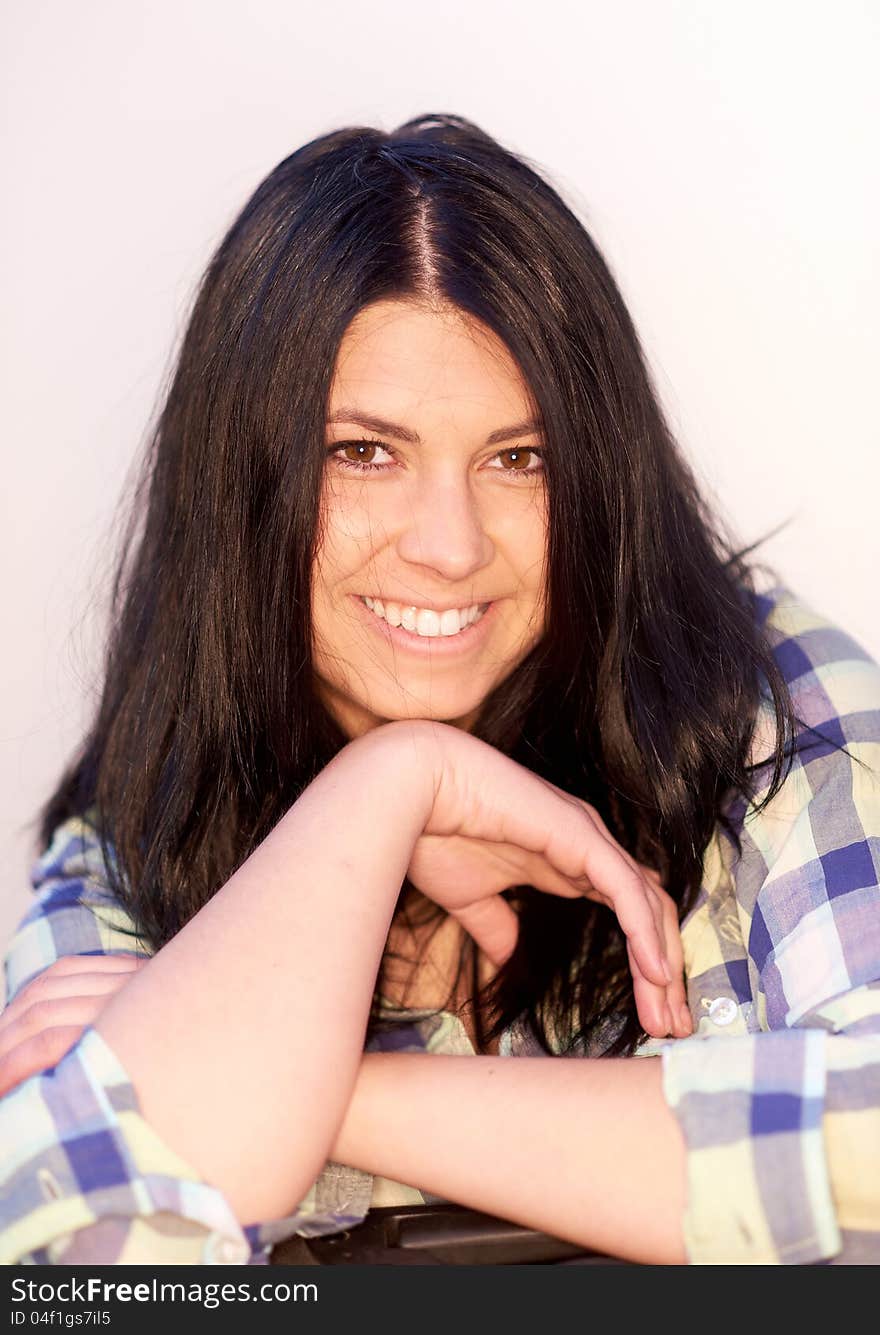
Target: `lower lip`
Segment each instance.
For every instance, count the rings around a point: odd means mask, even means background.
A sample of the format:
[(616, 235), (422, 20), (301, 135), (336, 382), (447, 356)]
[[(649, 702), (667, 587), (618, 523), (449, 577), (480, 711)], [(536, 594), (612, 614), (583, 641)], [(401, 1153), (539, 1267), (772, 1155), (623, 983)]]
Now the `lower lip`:
[(480, 647), (489, 633), (498, 604), (497, 600), (490, 603), (480, 618), (452, 636), (422, 636), (407, 630), (402, 626), (394, 627), (371, 611), (359, 596), (353, 595), (354, 601), (365, 618), (385, 640), (395, 646), (407, 650), (416, 655), (429, 656), (435, 661), (439, 658), (454, 657)]

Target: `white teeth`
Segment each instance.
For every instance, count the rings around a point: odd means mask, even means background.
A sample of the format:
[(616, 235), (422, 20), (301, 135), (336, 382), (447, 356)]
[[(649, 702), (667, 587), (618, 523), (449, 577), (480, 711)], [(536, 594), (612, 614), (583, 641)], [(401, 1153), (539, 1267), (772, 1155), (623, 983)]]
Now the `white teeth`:
[(400, 605), (396, 603), (364, 597), (363, 601), (373, 612), (393, 626), (400, 626), (423, 637), (453, 636), (480, 618), (485, 610), (477, 604), (465, 609), (449, 609), (439, 614), (431, 609)]
[(434, 637), (440, 635), (440, 615), (431, 609), (419, 609), (416, 614), (415, 625), (416, 632), (420, 635)]
[(463, 618), (465, 614), (460, 613), (458, 609), (449, 609), (440, 614), (439, 620), (439, 633), (444, 636), (449, 636), (458, 633), (464, 624), (469, 624)]

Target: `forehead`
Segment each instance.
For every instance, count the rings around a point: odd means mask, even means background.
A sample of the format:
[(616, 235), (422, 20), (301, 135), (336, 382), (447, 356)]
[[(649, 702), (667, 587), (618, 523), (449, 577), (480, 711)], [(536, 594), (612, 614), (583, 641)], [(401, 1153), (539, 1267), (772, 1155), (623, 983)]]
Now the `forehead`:
[(331, 413), (349, 404), (370, 410), (415, 414), (421, 412), (450, 412), (480, 415), (514, 415), (511, 420), (531, 414), (535, 407), (530, 390), (509, 350), (494, 331), (452, 306), (435, 307), (400, 301), (382, 301), (362, 309), (349, 326), (339, 346), (330, 397)]

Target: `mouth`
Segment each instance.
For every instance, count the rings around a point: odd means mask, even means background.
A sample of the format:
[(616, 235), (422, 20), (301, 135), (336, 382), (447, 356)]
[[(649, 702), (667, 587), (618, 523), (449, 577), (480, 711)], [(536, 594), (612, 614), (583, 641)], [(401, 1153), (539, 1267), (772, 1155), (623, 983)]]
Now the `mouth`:
[(475, 604), (462, 608), (451, 608), (439, 613), (431, 609), (354, 595), (354, 602), (360, 606), (369, 623), (391, 643), (416, 651), (430, 652), (434, 656), (476, 646), (484, 637), (498, 605), (497, 601)]
[(431, 609), (361, 596), (362, 601), (374, 615), (393, 627), (400, 627), (422, 638), (451, 637), (460, 633), (480, 620), (490, 604), (474, 604), (461, 608), (451, 608), (439, 613)]

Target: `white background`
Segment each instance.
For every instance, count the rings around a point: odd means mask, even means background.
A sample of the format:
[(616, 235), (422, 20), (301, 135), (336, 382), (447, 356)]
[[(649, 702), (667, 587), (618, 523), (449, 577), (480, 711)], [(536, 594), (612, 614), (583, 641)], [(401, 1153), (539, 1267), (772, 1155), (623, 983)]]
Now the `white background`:
[(2, 689), (0, 693), (0, 942), (26, 907), (33, 821), (85, 727), (98, 691), (106, 580), (113, 552), (114, 516), (171, 360), (193, 285), (234, 214), (273, 165), (307, 140), (345, 124), (395, 125), (423, 111), (460, 113), (542, 166), (599, 242), (634, 314), (674, 429), (713, 500), (744, 544), (791, 519), (760, 553), (788, 584), (880, 658), (877, 381), (880, 6), (867, 0), (648, 0), (445, 3), (261, 0), (8, 0), (2, 13), (2, 170), (7, 202), (0, 213), (3, 311)]

